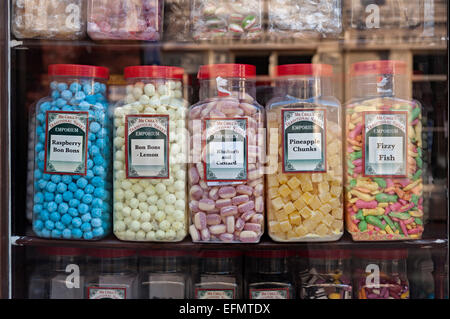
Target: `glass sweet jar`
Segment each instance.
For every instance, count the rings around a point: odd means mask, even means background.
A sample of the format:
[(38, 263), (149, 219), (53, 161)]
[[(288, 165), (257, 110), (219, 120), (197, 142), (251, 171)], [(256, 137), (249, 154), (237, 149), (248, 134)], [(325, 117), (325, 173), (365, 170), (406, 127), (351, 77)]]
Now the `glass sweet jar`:
[(189, 109), (188, 122), (191, 156), (188, 172), (190, 224), (189, 231), (193, 242), (258, 242), (263, 232), (264, 222), (264, 173), (262, 163), (265, 141), (263, 108), (254, 100), (255, 88), (255, 67), (250, 65), (234, 64), (203, 65), (197, 74), (200, 81), (200, 101)]
[(267, 116), (268, 145), (269, 153), (278, 155), (278, 168), (275, 173), (267, 176), (267, 213), (269, 234), (274, 241), (324, 241), (337, 240), (343, 235), (343, 196), (342, 192), (343, 178), (342, 160), (341, 107), (339, 102), (332, 94), (332, 66), (323, 64), (292, 64), (277, 66), (276, 97), (270, 100), (266, 108)]
[(298, 252), (298, 257), (302, 260), (299, 275), (300, 283), (299, 292), (302, 299), (352, 299), (351, 257), (350, 251), (346, 250), (326, 250), (312, 249)]
[(37, 104), (34, 112), (35, 116), (34, 174), (33, 185), (34, 189), (33, 208), (33, 230), (38, 237), (82, 240), (94, 240), (103, 238), (110, 233), (112, 221), (111, 216), (111, 137), (107, 114), (108, 105), (106, 84), (109, 74), (108, 69), (102, 67), (79, 65), (56, 64), (49, 66), (48, 72), (51, 79), (50, 88), (50, 96), (42, 99)]
[(19, 39), (28, 39), (32, 38), (45, 39), (74, 40), (79, 39), (84, 37), (86, 33), (86, 3), (82, 0), (60, 0), (56, 1), (48, 0), (12, 0), (12, 22), (11, 26), (14, 36)]
[(89, 36), (95, 40), (135, 40), (158, 41), (162, 38), (163, 12), (164, 4), (164, 0), (87, 0), (88, 4), (87, 15), (87, 31)]
[(376, 241), (381, 240), (409, 240), (421, 238), (424, 228), (423, 221), (422, 138), (421, 105), (416, 101), (407, 99), (406, 63), (399, 61), (385, 60), (354, 63), (351, 68), (351, 90), (352, 98), (345, 106), (345, 128), (346, 138), (345, 154), (346, 226), (354, 240)]
[(191, 280), (190, 273), (190, 257), (186, 251), (174, 250), (144, 250), (140, 252), (139, 268), (140, 280), (139, 278), (140, 294), (140, 298), (147, 299), (186, 299), (189, 297)]
[(409, 299), (409, 284), (407, 276), (407, 262), (408, 252), (406, 249), (398, 250), (387, 250), (359, 250), (354, 253), (355, 260), (354, 275), (355, 298), (362, 299)]
[(192, 29), (192, 37), (196, 40), (211, 40), (215, 39), (242, 40), (255, 39), (261, 37), (263, 30), (263, 15), (264, 3), (260, 0), (249, 0), (245, 1), (241, 0), (193, 0), (191, 13)]
[(257, 250), (252, 252), (248, 252), (245, 257), (246, 285), (246, 297), (249, 299), (295, 299), (295, 295), (294, 275), (293, 277), (292, 264), (290, 258), (293, 254), (286, 250)]
[(138, 267), (136, 251), (121, 249), (87, 249), (88, 263), (87, 277), (85, 285), (85, 289), (86, 299), (137, 299), (139, 295), (138, 276)]
[(242, 253), (238, 251), (218, 251), (206, 250), (197, 253), (197, 262), (193, 272), (193, 299), (238, 299), (242, 298)]
[(120, 240), (137, 241), (182, 241), (187, 234), (186, 179), (186, 167), (187, 141), (185, 124), (187, 104), (183, 99), (183, 89), (182, 82), (184, 70), (182, 68), (165, 66), (134, 66), (125, 68), (125, 78), (127, 82), (127, 94), (124, 101), (117, 104), (112, 111), (114, 119), (114, 233)]

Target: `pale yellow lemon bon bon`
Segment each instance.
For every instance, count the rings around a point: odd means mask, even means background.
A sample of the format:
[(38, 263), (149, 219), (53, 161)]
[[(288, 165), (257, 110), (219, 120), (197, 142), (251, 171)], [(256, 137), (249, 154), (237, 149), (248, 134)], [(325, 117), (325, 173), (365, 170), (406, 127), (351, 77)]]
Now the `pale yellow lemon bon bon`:
[[(278, 170), (275, 174), (267, 176), (267, 193), (268, 209), (267, 213), (269, 234), (275, 241), (315, 241), (338, 240), (343, 234), (343, 220), (342, 167), (341, 132), (337, 123), (326, 121), (326, 136), (327, 144), (326, 148), (327, 168), (327, 173), (308, 173), (304, 172), (283, 174), (282, 165), (283, 154), (282, 139), (282, 132), (280, 128), (281, 108), (268, 111), (269, 149), (278, 148)], [(278, 129), (278, 134), (273, 134), (271, 129)]]
[[(114, 151), (114, 233), (120, 240), (137, 241), (181, 241), (187, 235), (186, 194), (186, 166), (185, 162), (186, 146), (185, 125), (186, 107), (182, 97), (181, 82), (173, 80), (150, 83), (139, 82), (127, 86), (126, 105), (116, 108), (114, 112), (114, 124), (115, 130)], [(125, 118), (126, 114), (169, 114), (169, 146), (170, 152), (169, 163), (170, 179), (144, 179), (126, 178), (125, 163)]]

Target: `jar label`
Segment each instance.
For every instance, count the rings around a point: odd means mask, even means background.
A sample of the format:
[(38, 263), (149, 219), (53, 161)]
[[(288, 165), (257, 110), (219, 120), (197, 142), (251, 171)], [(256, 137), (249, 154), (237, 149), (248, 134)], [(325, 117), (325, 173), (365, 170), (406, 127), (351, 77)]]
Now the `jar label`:
[(407, 172), (407, 128), (408, 112), (364, 112), (363, 116), (364, 134), (363, 138), (364, 144), (363, 152), (364, 172), (364, 176), (390, 176), (405, 177)]
[(205, 289), (197, 288), (195, 291), (195, 299), (235, 299), (235, 293), (234, 289)]
[(88, 287), (88, 299), (126, 299), (126, 288), (106, 287)]
[(319, 109), (282, 109), (282, 120), (283, 126), (282, 130), (283, 138), (283, 173), (308, 172), (326, 172), (326, 138), (325, 134), (326, 120), (326, 111)]
[(169, 178), (169, 115), (126, 115), (125, 124), (126, 174), (127, 178), (152, 178), (165, 179)]
[(287, 288), (277, 288), (273, 289), (250, 289), (250, 299), (289, 299), (289, 289)]
[(247, 181), (248, 167), (248, 163), (247, 154), (248, 150), (247, 133), (247, 118), (234, 118), (230, 119), (204, 119), (205, 139), (205, 144), (203, 148), (205, 151), (205, 161), (204, 165), (205, 177), (206, 182), (243, 182)]
[(88, 112), (52, 111), (46, 111), (46, 138), (45, 161), (45, 173), (50, 174), (86, 175), (87, 167), (88, 119)]

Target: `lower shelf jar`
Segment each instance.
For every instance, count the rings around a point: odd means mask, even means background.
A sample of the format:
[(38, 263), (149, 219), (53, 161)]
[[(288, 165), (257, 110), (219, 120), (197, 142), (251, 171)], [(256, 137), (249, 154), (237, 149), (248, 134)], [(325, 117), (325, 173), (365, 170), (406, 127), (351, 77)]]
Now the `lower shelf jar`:
[(307, 251), (299, 251), (301, 270), (299, 274), (301, 285), (300, 291), (301, 299), (352, 299), (352, 290), (350, 264), (350, 252), (346, 250), (311, 250)]

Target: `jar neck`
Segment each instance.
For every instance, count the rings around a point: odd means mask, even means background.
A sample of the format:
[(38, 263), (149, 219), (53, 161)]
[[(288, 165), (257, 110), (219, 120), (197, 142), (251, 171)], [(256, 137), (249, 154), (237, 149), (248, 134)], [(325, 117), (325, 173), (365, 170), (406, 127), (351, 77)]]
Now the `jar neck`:
[(407, 97), (405, 77), (403, 75), (383, 74), (376, 75), (352, 76), (351, 83), (352, 98), (359, 99), (390, 97), (394, 97), (403, 98)]
[(281, 79), (276, 81), (276, 87), (279, 95), (287, 95), (301, 99), (308, 99), (316, 97), (325, 96), (332, 96), (332, 82), (331, 78), (311, 77), (297, 77), (295, 78)]
[(234, 78), (226, 78), (216, 77), (218, 78), (200, 80), (200, 90), (199, 94), (200, 100), (205, 100), (210, 98), (223, 97), (232, 97), (240, 99), (248, 99), (248, 95), (249, 96), (254, 99), (256, 95), (256, 87), (254, 79)]
[(132, 257), (122, 257), (120, 258), (100, 258), (96, 259), (94, 263), (92, 264), (95, 268), (90, 270), (98, 274), (98, 270), (102, 274), (118, 274), (131, 272), (135, 272), (137, 267), (136, 266), (136, 258)]
[(168, 257), (147, 257), (142, 259), (140, 265), (143, 270), (149, 272), (155, 272), (170, 273), (183, 272), (184, 257), (166, 256)]
[(283, 274), (288, 272), (287, 265), (287, 259), (285, 258), (260, 258), (255, 260), (256, 265), (256, 269), (257, 273), (262, 274)]
[(235, 260), (232, 258), (205, 258), (200, 260), (200, 269), (201, 273), (210, 274), (218, 274), (227, 275), (234, 274), (236, 270)]
[(82, 256), (50, 256), (49, 259), (50, 265), (50, 269), (56, 272), (66, 272), (66, 267), (69, 265), (73, 264), (78, 266), (81, 267), (82, 260)]

